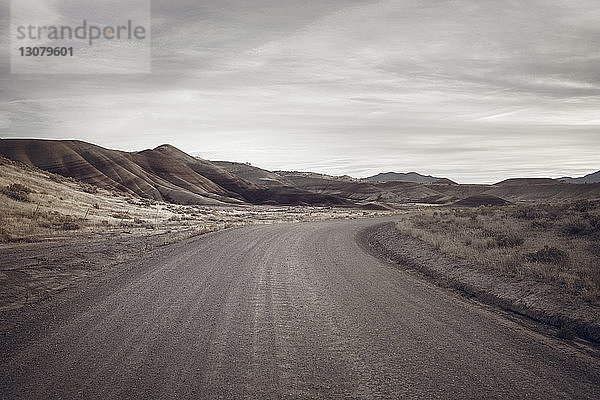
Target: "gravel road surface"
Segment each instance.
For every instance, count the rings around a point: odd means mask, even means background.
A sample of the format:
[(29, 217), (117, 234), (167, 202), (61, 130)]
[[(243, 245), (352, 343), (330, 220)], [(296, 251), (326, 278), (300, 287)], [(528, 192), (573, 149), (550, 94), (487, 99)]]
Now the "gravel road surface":
[(485, 399), (525, 398), (530, 399), (600, 399), (600, 363), (597, 358), (530, 329), (496, 312), (383, 262), (364, 252), (355, 239), (356, 232), (379, 221), (358, 220), (251, 226), (196, 237), (143, 254), (111, 281), (85, 291), (72, 291), (71, 298), (39, 318), (0, 338), (0, 397), (26, 399), (64, 398), (109, 399), (127, 398), (262, 399), (394, 399), (398, 398)]

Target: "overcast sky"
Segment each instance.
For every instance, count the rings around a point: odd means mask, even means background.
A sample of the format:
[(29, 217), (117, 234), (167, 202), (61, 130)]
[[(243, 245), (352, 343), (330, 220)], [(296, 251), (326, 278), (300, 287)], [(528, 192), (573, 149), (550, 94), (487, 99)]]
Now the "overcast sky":
[[(497, 181), (509, 177), (580, 176), (600, 169), (600, 3), (596, 0), (402, 0), (380, 1), (336, 0), (174, 0), (152, 2), (152, 75), (11, 75), (8, 54), (8, 0), (0, 0), (0, 17), (3, 57), (0, 66), (0, 137), (74, 138), (121, 150), (140, 150), (167, 143), (204, 158), (247, 162), (270, 169), (305, 170), (362, 177), (385, 171), (413, 171), (452, 178), (462, 183)], [(49, 11), (60, 0), (42, 0)]]

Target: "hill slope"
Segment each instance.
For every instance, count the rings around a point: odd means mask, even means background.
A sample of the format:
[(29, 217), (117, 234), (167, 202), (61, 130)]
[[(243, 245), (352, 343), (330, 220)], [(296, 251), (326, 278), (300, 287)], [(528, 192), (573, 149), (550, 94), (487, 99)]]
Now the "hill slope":
[(149, 150), (133, 153), (107, 149), (81, 141), (62, 141), (22, 139), (0, 140), (0, 154), (6, 157), (50, 172), (77, 179), (107, 189), (111, 189), (133, 194), (148, 198), (186, 204), (219, 204), (240, 202), (226, 190), (206, 177), (198, 174), (186, 165), (155, 150)]
[[(108, 149), (85, 142), (70, 140), (64, 141), (25, 139), (0, 139), (0, 155), (19, 162), (110, 190), (114, 190), (150, 199), (180, 204), (220, 205), (235, 204), (355, 206), (377, 209), (395, 207), (409, 203), (448, 204), (475, 196), (494, 196), (512, 202), (557, 202), (581, 199), (600, 199), (600, 183), (574, 185), (551, 179), (509, 179), (493, 185), (460, 185), (443, 178), (429, 177), (414, 173), (404, 174), (380, 174), (368, 180), (306, 172), (269, 171), (246, 164), (221, 161), (213, 162), (192, 156), (170, 145), (163, 145), (151, 150), (128, 152)], [(413, 179), (417, 182), (395, 179)]]
[(277, 174), (300, 188), (311, 191), (346, 198), (359, 203), (381, 203), (387, 205), (394, 205), (410, 203), (444, 203), (454, 199), (424, 185), (416, 183), (395, 181), (385, 182), (370, 182), (345, 176), (339, 177), (306, 172), (290, 172), (278, 171)]
[(388, 172), (386, 173), (381, 173), (370, 177), (364, 178), (364, 180), (371, 181), (380, 182), (401, 181), (405, 182), (424, 183), (434, 183), (445, 178), (434, 177), (428, 175), (424, 175), (414, 172), (404, 173)]
[(586, 175), (582, 177), (576, 178), (571, 178), (569, 177), (563, 178), (558, 179), (566, 183), (579, 184), (600, 183), (600, 171), (597, 171), (597, 172)]
[(125, 192), (147, 198), (181, 204), (199, 204), (212, 205), (235, 204), (272, 204), (291, 205), (300, 204), (351, 205), (349, 201), (326, 195), (310, 193), (297, 188), (297, 192), (285, 194), (251, 182), (239, 177), (208, 161), (193, 157), (169, 145), (160, 146), (155, 149), (138, 152), (128, 152), (106, 149), (96, 145), (80, 141), (64, 141), (25, 139), (2, 139), (0, 143), (0, 155), (51, 172), (76, 179), (107, 189)]

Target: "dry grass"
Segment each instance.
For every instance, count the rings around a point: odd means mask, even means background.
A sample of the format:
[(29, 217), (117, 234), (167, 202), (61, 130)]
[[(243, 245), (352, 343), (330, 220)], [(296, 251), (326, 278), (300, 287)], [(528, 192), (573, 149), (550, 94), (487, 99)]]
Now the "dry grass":
[(8, 185), (0, 190), (0, 193), (12, 199), (17, 201), (28, 202), (30, 201), (29, 196), (31, 192), (29, 188), (24, 185), (17, 183), (12, 184)]
[(184, 206), (144, 199), (130, 195), (106, 190), (31, 167), (0, 157), (0, 242), (28, 242), (60, 237), (65, 235), (122, 232), (143, 234), (183, 230), (199, 233), (204, 233), (252, 223), (267, 223), (313, 221), (337, 218), (353, 218), (366, 215), (380, 215), (380, 212), (322, 207), (288, 207), (246, 206), (232, 207)]
[(458, 259), (463, 259), (482, 268), (518, 277), (532, 277), (540, 280), (564, 285), (586, 300), (596, 303), (600, 302), (600, 202), (581, 201), (572, 203), (539, 205), (517, 205), (505, 207), (482, 207), (475, 209), (462, 209), (426, 210), (397, 222), (396, 227), (399, 231), (427, 242), (446, 254)]

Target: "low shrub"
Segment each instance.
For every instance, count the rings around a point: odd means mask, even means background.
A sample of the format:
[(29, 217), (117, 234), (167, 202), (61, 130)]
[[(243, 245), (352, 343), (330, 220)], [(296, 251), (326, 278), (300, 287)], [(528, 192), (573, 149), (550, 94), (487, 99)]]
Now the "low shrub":
[(498, 247), (503, 248), (512, 248), (521, 246), (524, 242), (524, 239), (520, 237), (517, 236), (499, 235), (497, 236), (496, 237), (496, 243)]
[(8, 197), (18, 201), (26, 202), (30, 202), (29, 195), (32, 191), (27, 186), (16, 183), (12, 184), (2, 188), (1, 192)]
[(545, 246), (544, 248), (536, 252), (526, 254), (526, 259), (532, 262), (542, 263), (549, 264), (562, 264), (568, 260), (568, 254), (560, 249), (553, 247)]
[(62, 223), (62, 230), (68, 231), (81, 229), (80, 228), (79, 224), (76, 223), (71, 221), (67, 221)]
[(86, 193), (93, 194), (99, 193), (98, 192), (98, 187), (90, 184), (82, 183), (80, 185), (82, 191)]
[(66, 181), (67, 179), (59, 175), (55, 174), (50, 174), (49, 176), (48, 174), (48, 179), (54, 182), (61, 183)]
[(598, 208), (598, 203), (588, 200), (579, 200), (571, 204), (571, 209), (576, 211), (583, 212), (589, 212), (593, 210)]
[(118, 213), (113, 213), (111, 216), (116, 219), (132, 219), (132, 218), (129, 214), (122, 212), (116, 212)]
[(4, 228), (0, 227), (0, 243), (4, 243), (9, 241), (11, 238), (11, 236)]
[(529, 206), (525, 207), (520, 207), (515, 210), (514, 215), (516, 218), (520, 219), (533, 220), (541, 218), (544, 216), (543, 212), (536, 208), (534, 207)]
[(567, 326), (563, 324), (559, 329), (557, 332), (557, 336), (562, 339), (567, 340), (572, 340), (574, 339), (576, 335), (572, 328)]
[(568, 220), (562, 227), (562, 231), (565, 235), (574, 236), (587, 236), (593, 239), (597, 239), (600, 238), (600, 218), (596, 216), (585, 214), (583, 217), (575, 218)]

